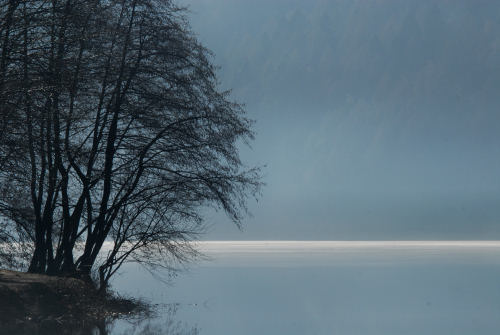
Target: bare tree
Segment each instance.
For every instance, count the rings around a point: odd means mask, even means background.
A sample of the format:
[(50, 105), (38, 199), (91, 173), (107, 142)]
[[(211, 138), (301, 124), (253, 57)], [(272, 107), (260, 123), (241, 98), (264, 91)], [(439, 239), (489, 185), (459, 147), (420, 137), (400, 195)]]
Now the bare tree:
[[(170, 265), (172, 260), (181, 261), (189, 259), (195, 252), (187, 242), (201, 231), (200, 209), (208, 205), (222, 208), (238, 226), (246, 210), (245, 201), (249, 195), (256, 195), (260, 186), (259, 169), (244, 169), (238, 155), (237, 143), (252, 140), (251, 120), (247, 119), (241, 105), (230, 100), (229, 92), (220, 92), (210, 54), (196, 39), (190, 29), (182, 9), (167, 0), (89, 0), (14, 1), (0, 1), (1, 35), (0, 89), (3, 132), (0, 145), (2, 168), (0, 172), (0, 212), (5, 220), (4, 231), (16, 231), (16, 237), (34, 247), (28, 271), (58, 275), (63, 274), (88, 277), (93, 269), (97, 269), (103, 287), (124, 261), (135, 260), (151, 266)], [(95, 264), (106, 240), (111, 242), (103, 261)]]

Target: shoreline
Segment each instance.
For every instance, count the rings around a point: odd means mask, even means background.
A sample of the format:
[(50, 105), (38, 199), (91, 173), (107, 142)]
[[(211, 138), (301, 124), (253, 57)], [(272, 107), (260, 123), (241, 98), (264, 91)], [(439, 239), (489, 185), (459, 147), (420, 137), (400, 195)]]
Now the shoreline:
[(36, 331), (42, 329), (47, 330), (70, 326), (78, 328), (83, 327), (99, 328), (101, 324), (122, 317), (130, 317), (141, 314), (147, 315), (151, 312), (148, 304), (142, 301), (126, 297), (121, 297), (112, 292), (100, 293), (89, 283), (79, 279), (64, 277), (51, 276), (0, 269), (0, 326), (3, 332), (7, 329), (19, 329)]

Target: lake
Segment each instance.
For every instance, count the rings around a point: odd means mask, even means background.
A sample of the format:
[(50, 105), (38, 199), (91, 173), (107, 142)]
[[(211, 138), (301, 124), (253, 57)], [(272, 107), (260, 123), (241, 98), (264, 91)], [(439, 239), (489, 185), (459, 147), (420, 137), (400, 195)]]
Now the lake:
[(253, 241), (242, 242), (226, 241), (222, 242), (200, 242), (199, 247), (210, 259), (192, 265), (189, 270), (181, 272), (167, 286), (136, 265), (127, 265), (113, 283), (114, 288), (121, 293), (141, 297), (160, 305), (158, 318), (134, 322), (121, 320), (107, 326), (109, 334), (201, 334), (205, 335), (236, 334), (385, 334), (476, 334), (498, 334), (500, 327), (500, 241), (465, 242), (416, 241), (408, 242), (311, 242), (292, 241), (271, 242)]

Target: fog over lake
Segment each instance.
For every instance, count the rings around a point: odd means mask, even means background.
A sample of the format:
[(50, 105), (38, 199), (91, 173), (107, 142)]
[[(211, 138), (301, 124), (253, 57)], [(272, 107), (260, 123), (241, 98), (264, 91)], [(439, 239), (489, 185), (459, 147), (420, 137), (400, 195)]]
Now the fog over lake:
[(234, 228), (223, 215), (214, 215), (208, 219), (213, 225), (206, 239), (363, 240), (395, 240), (500, 239), (500, 121), (498, 88), (500, 83), (499, 1), (323, 0), (279, 0), (275, 1), (213, 0), (182, 0), (190, 8), (190, 19), (194, 30), (205, 44), (214, 51), (214, 62), (220, 66), (221, 85), (246, 104), (249, 116), (256, 120), (256, 138), (250, 151), (243, 147), (243, 157), (246, 162), (266, 165), (262, 201), (251, 206), (254, 217), (247, 220), (243, 234)]

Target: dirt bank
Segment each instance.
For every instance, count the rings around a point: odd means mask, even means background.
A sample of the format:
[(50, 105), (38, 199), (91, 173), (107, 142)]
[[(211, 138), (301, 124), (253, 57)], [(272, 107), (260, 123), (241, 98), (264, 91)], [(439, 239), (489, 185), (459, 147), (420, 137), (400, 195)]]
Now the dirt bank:
[(137, 302), (129, 299), (119, 298), (110, 294), (99, 294), (90, 284), (76, 278), (56, 277), (5, 270), (0, 270), (0, 327), (7, 327), (32, 324), (41, 325), (62, 325), (66, 323), (74, 325), (83, 324), (97, 323), (124, 315), (130, 314), (145, 306)]

